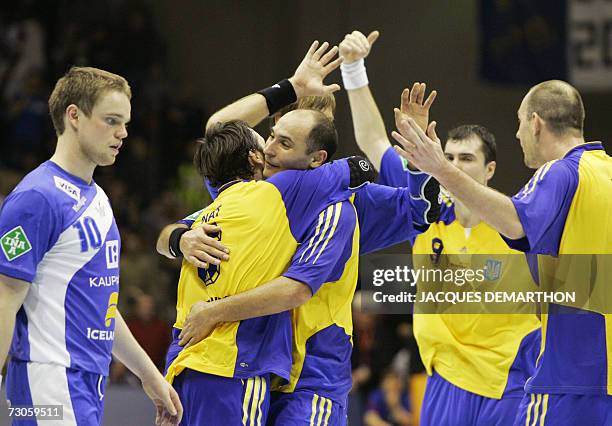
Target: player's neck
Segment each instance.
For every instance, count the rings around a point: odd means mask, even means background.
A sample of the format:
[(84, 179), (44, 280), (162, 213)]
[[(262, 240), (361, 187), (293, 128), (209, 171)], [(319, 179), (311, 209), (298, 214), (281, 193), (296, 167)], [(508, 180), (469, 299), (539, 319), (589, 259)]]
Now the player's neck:
[(467, 228), (473, 228), (481, 222), (481, 218), (468, 209), (460, 200), (454, 199), (455, 211), (455, 215), (462, 227)]
[(577, 146), (586, 143), (583, 137), (568, 136), (564, 138), (558, 139), (554, 141), (549, 141), (545, 154), (545, 160), (546, 162), (563, 158), (568, 152)]
[(93, 173), (95, 169), (95, 165), (88, 159), (86, 157), (79, 148), (76, 140), (73, 140), (66, 135), (61, 135), (58, 140), (55, 152), (50, 160), (55, 163), (68, 173), (80, 178), (89, 184), (90, 184), (93, 178)]

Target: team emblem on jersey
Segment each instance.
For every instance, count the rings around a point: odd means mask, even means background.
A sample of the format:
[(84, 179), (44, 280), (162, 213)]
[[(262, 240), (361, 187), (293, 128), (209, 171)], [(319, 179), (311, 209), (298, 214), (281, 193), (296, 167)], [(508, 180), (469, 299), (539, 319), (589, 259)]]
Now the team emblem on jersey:
[[(198, 275), (205, 285), (208, 286), (214, 284), (217, 280), (219, 276), (220, 272), (220, 265), (209, 264), (209, 267), (205, 269), (201, 268), (198, 268)], [(222, 235), (221, 230), (215, 234), (211, 234), (208, 236), (215, 238), (219, 241), (221, 241)], [(217, 226), (216, 221), (210, 224)]]
[(486, 280), (493, 281), (499, 279), (501, 275), (502, 265), (502, 261), (492, 259), (488, 259), (485, 264), (485, 273), (484, 275)]
[(31, 251), (32, 247), (25, 232), (21, 226), (17, 226), (3, 235), (1, 238), (0, 245), (4, 254), (9, 261), (12, 261), (25, 254), (30, 251)]
[(437, 238), (433, 238), (432, 241), (432, 248), (433, 254), (430, 255), (430, 258), (434, 264), (437, 264), (442, 253), (444, 248), (444, 245), (441, 239)]

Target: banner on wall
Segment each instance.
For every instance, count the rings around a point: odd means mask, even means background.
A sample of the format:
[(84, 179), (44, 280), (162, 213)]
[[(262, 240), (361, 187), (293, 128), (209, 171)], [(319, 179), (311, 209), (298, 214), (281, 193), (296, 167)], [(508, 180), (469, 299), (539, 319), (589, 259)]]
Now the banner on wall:
[(548, 79), (561, 79), (569, 81), (582, 90), (612, 90), (612, 0), (540, 0), (535, 2), (531, 0), (481, 0), (480, 15), (481, 57), (480, 72), (484, 79), (498, 83), (531, 85)]

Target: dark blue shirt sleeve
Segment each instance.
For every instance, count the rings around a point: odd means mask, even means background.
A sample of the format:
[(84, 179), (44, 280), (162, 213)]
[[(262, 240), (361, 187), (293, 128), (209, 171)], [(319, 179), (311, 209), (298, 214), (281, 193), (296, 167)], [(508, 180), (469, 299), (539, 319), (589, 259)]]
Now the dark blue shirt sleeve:
[(354, 207), (348, 200), (331, 205), (320, 213), (316, 221), (312, 223), (306, 236), (300, 243), (289, 268), (283, 275), (287, 277), (301, 282), (309, 286), (314, 295), (324, 283), (338, 281), (343, 273), (346, 262), (350, 259), (353, 249), (353, 239), (357, 219)]
[(408, 186), (408, 169), (406, 163), (395, 151), (391, 145), (385, 152), (382, 158), (377, 183), (388, 186), (399, 188)]
[(360, 229), (360, 254), (365, 254), (388, 247), (401, 242), (413, 240), (422, 230), (415, 229), (413, 224), (412, 211), (414, 204), (422, 202), (418, 200), (412, 200), (408, 188), (393, 188), (375, 184), (371, 184), (358, 191), (355, 197), (355, 203)]
[(58, 239), (61, 225), (57, 210), (52, 208), (46, 198), (34, 189), (16, 193), (11, 193), (4, 202), (0, 211), (0, 241), (1, 245), (0, 262), (0, 273), (13, 278), (29, 282), (34, 280), (38, 265), (44, 256)]
[(538, 254), (557, 255), (563, 231), (567, 217), (578, 183), (578, 171), (571, 163), (561, 160), (550, 162), (539, 168), (526, 186), (511, 199), (515, 207), (526, 236), (517, 240), (512, 240), (502, 236), (510, 247), (521, 251)]
[(284, 203), (292, 234), (298, 242), (303, 241), (305, 235), (314, 219), (325, 209), (330, 205), (349, 199), (352, 194), (351, 186), (350, 171), (347, 161), (343, 159), (334, 161), (311, 170), (289, 170), (278, 173), (265, 181), (275, 186), (281, 194)]

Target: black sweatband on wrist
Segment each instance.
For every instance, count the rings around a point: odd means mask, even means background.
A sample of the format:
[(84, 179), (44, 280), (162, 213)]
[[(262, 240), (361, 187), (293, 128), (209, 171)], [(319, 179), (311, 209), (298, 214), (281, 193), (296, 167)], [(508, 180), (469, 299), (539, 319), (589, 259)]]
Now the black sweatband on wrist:
[(287, 78), (276, 84), (257, 92), (265, 97), (270, 117), (286, 106), (291, 104), (297, 101), (297, 96), (293, 87)]
[(180, 239), (184, 233), (190, 230), (189, 228), (185, 228), (179, 227), (181, 228), (174, 229), (170, 235), (169, 242), (169, 250), (171, 255), (176, 258), (184, 256), (180, 248)]

